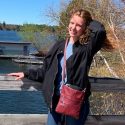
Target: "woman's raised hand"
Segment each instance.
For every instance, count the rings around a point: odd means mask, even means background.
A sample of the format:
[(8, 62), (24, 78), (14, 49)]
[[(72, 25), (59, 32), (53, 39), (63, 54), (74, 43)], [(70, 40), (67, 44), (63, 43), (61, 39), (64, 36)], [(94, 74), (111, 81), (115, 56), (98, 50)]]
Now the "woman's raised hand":
[(18, 72), (14, 73), (10, 73), (6, 75), (11, 76), (15, 76), (17, 78), (14, 80), (19, 80), (23, 78), (24, 78), (24, 73), (22, 72)]

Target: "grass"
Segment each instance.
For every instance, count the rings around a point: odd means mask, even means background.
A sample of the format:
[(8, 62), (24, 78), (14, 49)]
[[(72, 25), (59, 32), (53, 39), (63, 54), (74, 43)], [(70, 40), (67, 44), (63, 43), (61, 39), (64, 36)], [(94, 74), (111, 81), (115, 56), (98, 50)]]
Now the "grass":
[(125, 115), (125, 94), (124, 92), (120, 92), (116, 91), (118, 92), (93, 92), (91, 96), (90, 95), (90, 100), (91, 114), (96, 115)]

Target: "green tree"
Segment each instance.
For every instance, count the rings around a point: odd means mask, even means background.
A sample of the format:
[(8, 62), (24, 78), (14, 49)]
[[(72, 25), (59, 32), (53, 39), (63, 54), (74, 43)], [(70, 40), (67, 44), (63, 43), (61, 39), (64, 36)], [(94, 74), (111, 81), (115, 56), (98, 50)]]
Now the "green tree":
[[(105, 65), (108, 67), (97, 68), (99, 67), (94, 67), (94, 70), (105, 69), (105, 70), (107, 69), (111, 71), (116, 71), (116, 77), (118, 73), (118, 77), (125, 76), (123, 72), (123, 71), (125, 72), (124, 64), (125, 66), (124, 55), (125, 57), (124, 51), (124, 47), (125, 47), (124, 43), (125, 33), (125, 29), (122, 27), (125, 26), (125, 6), (123, 5), (119, 7), (117, 3), (117, 6), (114, 1), (115, 0), (72, 0), (67, 6), (63, 7), (61, 8), (63, 8), (59, 13), (59, 15), (53, 14), (53, 13), (51, 14), (55, 16), (50, 16), (51, 18), (56, 19), (58, 18), (59, 20), (59, 25), (58, 29), (60, 34), (59, 35), (65, 38), (65, 35), (67, 31), (65, 30), (68, 25), (69, 20), (69, 16), (70, 10), (77, 8), (83, 8), (89, 11), (90, 11), (91, 14), (93, 18), (101, 22), (105, 25), (107, 31), (107, 35), (113, 43), (118, 45), (118, 49), (114, 52), (106, 52), (100, 53), (100, 57), (102, 58), (105, 63)], [(116, 69), (116, 67), (114, 59), (118, 58), (118, 62), (120, 62), (119, 67), (119, 73)], [(103, 74), (103, 77), (106, 72), (105, 71), (101, 73)], [(58, 17), (53, 17), (56, 16)], [(52, 12), (54, 12), (53, 10)], [(98, 61), (100, 61), (99, 59)], [(100, 75), (99, 73), (98, 75)]]

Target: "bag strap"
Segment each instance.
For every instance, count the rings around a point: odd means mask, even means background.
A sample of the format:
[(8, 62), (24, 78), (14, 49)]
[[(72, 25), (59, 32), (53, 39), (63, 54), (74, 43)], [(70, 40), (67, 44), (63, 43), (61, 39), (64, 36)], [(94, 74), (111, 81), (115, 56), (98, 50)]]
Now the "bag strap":
[(66, 40), (64, 51), (64, 60), (62, 70), (62, 81), (66, 80), (65, 79), (66, 71), (66, 50), (68, 43), (68, 37)]
[[(66, 40), (64, 51), (64, 60), (62, 70), (62, 79), (64, 85), (64, 83), (66, 72), (66, 50), (68, 43), (68, 37)], [(85, 92), (86, 91), (86, 87), (83, 91)]]

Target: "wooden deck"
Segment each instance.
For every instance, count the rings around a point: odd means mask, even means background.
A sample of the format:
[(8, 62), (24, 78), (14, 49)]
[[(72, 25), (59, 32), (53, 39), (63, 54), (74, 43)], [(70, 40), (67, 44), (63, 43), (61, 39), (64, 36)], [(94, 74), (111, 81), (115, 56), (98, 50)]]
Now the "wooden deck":
[[(18, 55), (0, 55), (0, 58), (7, 59), (17, 58), (20, 59), (34, 59), (34, 57), (35, 56), (30, 56)], [(35, 58), (40, 59), (44, 59), (44, 57), (35, 57)]]
[(43, 61), (42, 60), (34, 59), (13, 59), (13, 61), (17, 63), (30, 64), (43, 64)]
[[(47, 118), (47, 114), (0, 114), (0, 125), (46, 125)], [(114, 115), (115, 120), (111, 118), (113, 117), (111, 116), (104, 116), (100, 117), (96, 116), (98, 117), (94, 116), (90, 116), (89, 115), (88, 120), (85, 125), (125, 125), (125, 117), (120, 116), (120, 119), (117, 115), (116, 118)]]
[(15, 80), (15, 77), (7, 76), (5, 75), (1, 75), (0, 78), (0, 90), (18, 90), (23, 91), (21, 90), (30, 91), (41, 91), (42, 86), (41, 83), (32, 81), (32, 80), (27, 79), (19, 80)]
[(125, 125), (125, 116), (116, 116), (118, 115), (114, 116), (109, 116), (111, 115), (103, 116), (98, 116), (92, 115), (94, 116), (89, 116), (87, 121), (85, 125)]
[(0, 114), (0, 125), (45, 125), (46, 124), (47, 114)]
[[(86, 125), (125, 125), (125, 84), (124, 80), (108, 78), (90, 78), (90, 81), (92, 85), (92, 95), (90, 98), (90, 106), (91, 104), (90, 114), (86, 123)], [(0, 125), (45, 125), (47, 118), (47, 114), (0, 114)], [(26, 79), (15, 81), (15, 77), (13, 77), (1, 75), (0, 78), (0, 90), (8, 90), (27, 91), (40, 91), (42, 90), (42, 86), (41, 83)]]

